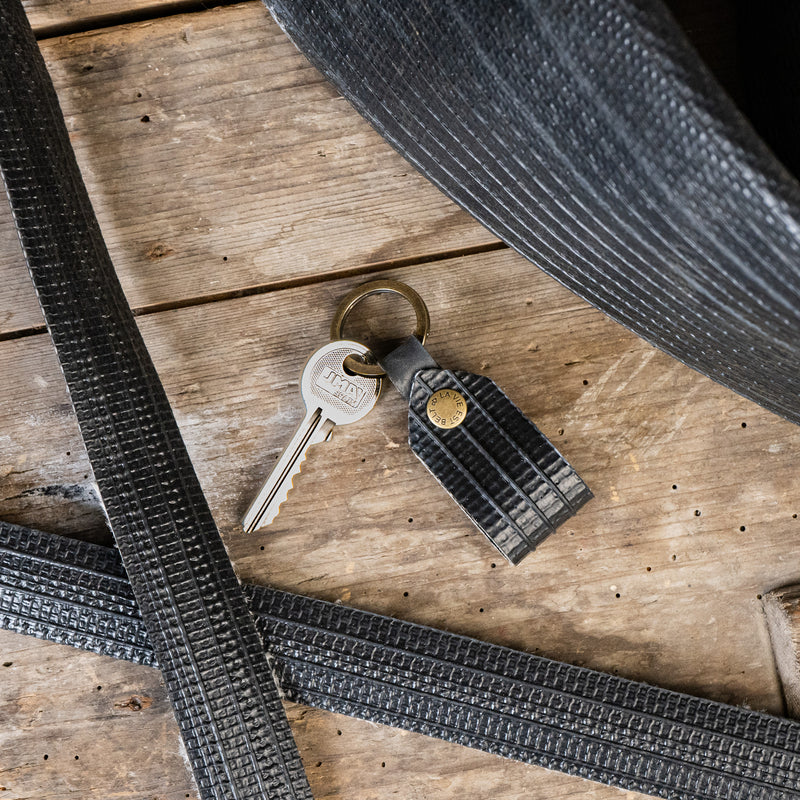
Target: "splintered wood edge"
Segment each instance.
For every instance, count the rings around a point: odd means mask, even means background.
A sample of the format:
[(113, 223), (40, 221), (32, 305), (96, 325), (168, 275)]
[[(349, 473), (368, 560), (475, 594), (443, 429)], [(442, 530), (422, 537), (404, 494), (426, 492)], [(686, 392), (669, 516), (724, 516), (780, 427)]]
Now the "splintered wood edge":
[(762, 599), (777, 669), (783, 689), (787, 716), (800, 718), (800, 584), (776, 589), (765, 594)]

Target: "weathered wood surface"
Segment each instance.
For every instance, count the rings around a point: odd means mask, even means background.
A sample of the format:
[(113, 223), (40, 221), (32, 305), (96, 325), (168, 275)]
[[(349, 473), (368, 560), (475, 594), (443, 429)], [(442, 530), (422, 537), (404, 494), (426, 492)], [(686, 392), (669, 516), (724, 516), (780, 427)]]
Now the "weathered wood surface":
[[(139, 309), (243, 290), (251, 291), (445, 251), (458, 251), (497, 240), (420, 176), (376, 134), (297, 52), (258, 1), (199, 14), (183, 15), (42, 42), (42, 50), (57, 89), (72, 140), (107, 243), (131, 304)], [(7, 277), (0, 286), (0, 335), (41, 323), (41, 316), (26, 276), (9, 210), (0, 207), (0, 274)]]
[[(142, 317), (141, 326), (168, 391), (216, 517), (242, 577), (399, 616), (702, 695), (781, 712), (781, 701), (758, 594), (796, 577), (797, 495), (796, 463), (800, 431), (664, 356), (588, 307), (510, 252), (391, 271), (427, 297), (435, 326), (429, 349), (443, 363), (489, 374), (556, 441), (594, 489), (597, 498), (517, 569), (504, 565), (406, 448), (403, 404), (391, 389), (366, 421), (337, 430), (332, 443), (315, 448), (274, 526), (249, 538), (238, 530), (238, 519), (299, 418), (297, 383), (305, 356), (324, 339), (336, 300), (358, 281), (350, 279)], [(0, 515), (33, 523), (47, 517), (44, 508), (31, 509), (27, 488), (65, 486), (64, 494), (88, 491), (87, 468), (48, 341), (40, 335), (2, 344), (5, 408), (19, 410), (4, 421), (9, 460)], [(487, 758), (467, 797), (488, 797), (509, 765)], [(361, 772), (352, 786), (346, 760), (333, 781), (347, 797), (381, 796)], [(359, 739), (360, 724), (348, 722), (349, 747), (390, 761), (391, 745)], [(323, 796), (331, 796), (332, 765), (313, 755), (306, 761)], [(48, 765), (37, 763), (35, 773), (16, 765), (14, 779), (35, 786)], [(616, 797), (615, 791), (576, 783), (589, 797)], [(535, 798), (553, 796), (554, 786), (542, 772)], [(455, 797), (463, 783), (426, 796)], [(327, 764), (325, 780), (315, 771), (317, 760)], [(61, 659), (86, 658), (59, 648)], [(419, 745), (429, 757), (439, 744)], [(119, 667), (102, 659), (112, 677)]]
[[(132, 303), (142, 308), (206, 298), (201, 305), (148, 314), (139, 320), (235, 565), (243, 578), (390, 614), (716, 699), (783, 712), (760, 594), (797, 580), (796, 540), (800, 531), (799, 430), (682, 366), (617, 326), (509, 251), (430, 261), (429, 256), (493, 242), (491, 237), (424, 183), (305, 65), (256, 3), (51, 41), (43, 44), (106, 235)], [(597, 498), (517, 568), (507, 567), (406, 448), (404, 405), (392, 387), (365, 421), (336, 430), (332, 443), (315, 448), (273, 527), (246, 537), (237, 522), (302, 414), (297, 387), (304, 360), (325, 338), (337, 300), (382, 262), (395, 268), (376, 273), (407, 281), (425, 296), (433, 319), (429, 350), (442, 364), (487, 374), (554, 440), (594, 490)], [(195, 798), (181, 757), (178, 736), (157, 672), (0, 632), (0, 798)], [(420, 737), (291, 705), (289, 715), (317, 798), (618, 798), (618, 791)], [(0, 342), (0, 517), (56, 531), (108, 539), (76, 425), (52, 349), (44, 334)], [(0, 214), (3, 330), (12, 333), (39, 320), (4, 209)], [(218, 298), (253, 286), (253, 296)]]

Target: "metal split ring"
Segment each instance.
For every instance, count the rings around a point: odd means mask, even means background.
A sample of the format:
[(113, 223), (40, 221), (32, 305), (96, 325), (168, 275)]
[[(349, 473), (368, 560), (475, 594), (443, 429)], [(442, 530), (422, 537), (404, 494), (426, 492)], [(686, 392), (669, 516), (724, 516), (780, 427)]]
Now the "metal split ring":
[[(331, 341), (343, 339), (343, 330), (346, 319), (360, 301), (371, 295), (388, 293), (400, 295), (410, 303), (416, 315), (416, 325), (413, 335), (424, 345), (430, 328), (430, 319), (427, 307), (418, 293), (405, 284), (395, 280), (385, 279), (369, 282), (357, 287), (344, 297), (335, 314), (331, 324)], [(375, 361), (375, 355), (370, 351), (362, 357), (348, 355), (344, 362), (345, 368), (356, 375), (375, 378), (383, 377), (386, 373)]]

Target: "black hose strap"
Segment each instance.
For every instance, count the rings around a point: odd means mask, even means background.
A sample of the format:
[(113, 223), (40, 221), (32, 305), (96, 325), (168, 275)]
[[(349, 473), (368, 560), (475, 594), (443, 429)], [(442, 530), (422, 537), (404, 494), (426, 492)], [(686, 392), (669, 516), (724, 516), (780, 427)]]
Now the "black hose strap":
[(157, 660), (163, 673), (202, 798), (311, 798), (311, 794), (255, 624), (197, 480), (166, 397), (116, 277), (73, 154), (56, 95), (19, 0), (1, 0), (0, 5), (0, 166), (27, 261), (66, 380), (97, 483)]
[(709, 73), (659, 0), (516, 0), (500, 3), (483, 0), (264, 0), (294, 42), (391, 144), (440, 188), (512, 247), (610, 316), (690, 366), (793, 421), (800, 422), (800, 186), (775, 159)]
[[(250, 586), (246, 590), (284, 691), (290, 699), (320, 708), (424, 734), (532, 764), (664, 798), (687, 800), (789, 800), (800, 797), (800, 723), (704, 700), (390, 618), (276, 590)], [(119, 557), (113, 549), (0, 523), (0, 627), (107, 655), (155, 666), (156, 661)]]

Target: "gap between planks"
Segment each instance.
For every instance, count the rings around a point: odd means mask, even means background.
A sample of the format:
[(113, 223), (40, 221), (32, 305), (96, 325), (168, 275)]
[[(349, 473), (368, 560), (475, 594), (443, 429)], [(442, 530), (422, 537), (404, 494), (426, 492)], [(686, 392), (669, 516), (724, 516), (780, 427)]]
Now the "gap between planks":
[[(368, 277), (372, 274), (445, 261), (456, 258), (478, 256), (510, 248), (503, 242), (497, 241), (470, 247), (447, 250), (371, 263), (351, 268), (330, 271), (322, 274), (308, 275), (224, 291), (133, 307), (132, 310), (135, 317), (143, 316), (197, 306), (266, 294), (318, 284), (323, 284), (342, 279), (360, 276)], [(46, 333), (46, 325), (38, 325), (0, 333), (0, 342), (25, 338)]]
[(133, 8), (122, 11), (103, 13), (74, 20), (36, 26), (35, 16), (31, 21), (37, 41), (91, 32), (123, 25), (145, 22), (181, 14), (200, 13), (223, 7), (243, 4), (241, 0), (175, 0), (155, 5)]

